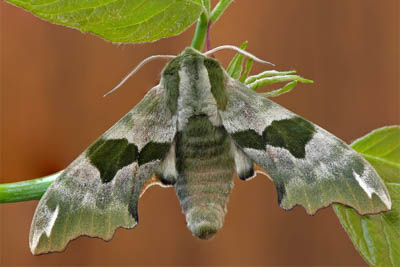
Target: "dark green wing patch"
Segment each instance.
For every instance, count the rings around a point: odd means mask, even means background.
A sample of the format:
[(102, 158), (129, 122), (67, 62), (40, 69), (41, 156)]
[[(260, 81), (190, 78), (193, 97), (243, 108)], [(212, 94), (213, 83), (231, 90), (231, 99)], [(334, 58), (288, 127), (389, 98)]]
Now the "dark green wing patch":
[(101, 138), (94, 143), (89, 149), (87, 155), (91, 163), (99, 170), (101, 179), (103, 183), (111, 182), (118, 170), (132, 163), (137, 160), (138, 156), (138, 147), (134, 144), (128, 143), (128, 139), (112, 139), (106, 140)]
[(261, 136), (251, 129), (233, 133), (232, 137), (241, 148), (251, 148), (260, 150), (264, 150), (266, 145), (283, 148), (289, 151), (296, 158), (305, 158), (305, 147), (312, 138), (315, 132), (314, 126), (309, 122), (299, 117), (294, 118), (274, 121), (267, 127), (266, 127)]
[(168, 152), (170, 148), (170, 144), (168, 143), (148, 142), (143, 148), (140, 153), (138, 161), (139, 165), (139, 166), (149, 162), (157, 159), (162, 160)]
[(263, 133), (263, 138), (267, 144), (275, 147), (279, 147), (287, 149), (294, 157), (299, 158), (305, 158), (305, 147), (308, 142), (312, 139), (314, 133), (316, 132), (313, 125), (309, 122), (299, 117), (295, 117), (297, 118), (286, 119), (272, 122), (271, 125), (266, 128)]
[(162, 73), (163, 81), (165, 88), (165, 98), (166, 104), (170, 111), (172, 115), (175, 115), (177, 110), (177, 103), (179, 95), (179, 87), (180, 79), (179, 75), (181, 60), (179, 57), (177, 57), (167, 64)]
[(256, 133), (253, 129), (249, 129), (249, 130), (237, 132), (232, 134), (232, 137), (240, 147), (245, 148), (251, 148), (260, 150), (264, 150), (266, 145), (266, 143), (262, 136)]
[(205, 58), (204, 60), (204, 64), (207, 70), (209, 78), (211, 85), (211, 91), (217, 103), (218, 109), (223, 110), (225, 110), (227, 103), (228, 100), (224, 83), (224, 74), (222, 69), (218, 61), (211, 58)]
[(128, 139), (110, 139), (109, 140), (101, 139), (97, 140), (89, 149), (87, 155), (91, 163), (99, 170), (102, 182), (105, 183), (111, 182), (118, 170), (138, 160), (139, 166), (158, 159), (161, 160), (164, 158), (170, 147), (170, 143), (164, 143), (150, 142), (144, 146), (140, 153), (139, 153), (136, 145), (132, 143), (128, 143)]

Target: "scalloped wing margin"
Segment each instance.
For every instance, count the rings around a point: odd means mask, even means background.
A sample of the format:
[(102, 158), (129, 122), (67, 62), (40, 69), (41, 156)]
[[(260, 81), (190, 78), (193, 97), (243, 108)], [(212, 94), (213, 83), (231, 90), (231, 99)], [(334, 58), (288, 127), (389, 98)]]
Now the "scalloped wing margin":
[(132, 228), (138, 223), (137, 208), (138, 200), (145, 184), (160, 165), (162, 159), (166, 156), (176, 132), (176, 120), (165, 106), (164, 91), (161, 86), (156, 86), (150, 90), (142, 100), (135, 107), (77, 158), (48, 189), (38, 204), (31, 226), (29, 242), (32, 253), (37, 254), (64, 250), (69, 241), (83, 235), (110, 240), (118, 227)]
[(226, 109), (220, 112), (223, 124), (237, 146), (255, 163), (263, 168), (272, 179), (276, 187), (278, 196), (278, 202), (282, 208), (288, 210), (297, 205), (303, 206), (309, 214), (314, 214), (318, 209), (329, 206), (333, 202), (341, 203), (353, 207), (361, 214), (369, 214), (391, 209), (391, 200), (387, 189), (380, 177), (370, 164), (354, 150), (338, 138), (316, 125), (291, 112), (270, 100), (260, 96), (239, 82), (225, 75), (225, 82), (228, 98), (228, 103)]

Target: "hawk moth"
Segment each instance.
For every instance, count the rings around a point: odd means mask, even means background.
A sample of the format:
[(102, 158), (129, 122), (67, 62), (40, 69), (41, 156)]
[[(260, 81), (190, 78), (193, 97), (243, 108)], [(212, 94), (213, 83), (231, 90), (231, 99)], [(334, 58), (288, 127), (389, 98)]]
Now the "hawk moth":
[(48, 189), (38, 204), (32, 223), (29, 240), (32, 253), (37, 254), (63, 250), (69, 241), (81, 235), (85, 235), (110, 240), (117, 227), (132, 228), (138, 223), (137, 203), (142, 193), (151, 185), (157, 184), (174, 186), (189, 228), (194, 235), (202, 239), (210, 239), (222, 227), (229, 197), (234, 185), (233, 179), (236, 171), (240, 179), (247, 180), (255, 175), (254, 165), (262, 166), (276, 186), (279, 206), (288, 210), (297, 205), (303, 206), (308, 214), (313, 214), (319, 209), (336, 202), (351, 206), (361, 214), (375, 213), (391, 209), (391, 200), (385, 185), (371, 165), (345, 143), (323, 129), (251, 90), (243, 84), (229, 76), (216, 60), (189, 47), (169, 62), (162, 72), (160, 83), (149, 91), (137, 105), (70, 164)]

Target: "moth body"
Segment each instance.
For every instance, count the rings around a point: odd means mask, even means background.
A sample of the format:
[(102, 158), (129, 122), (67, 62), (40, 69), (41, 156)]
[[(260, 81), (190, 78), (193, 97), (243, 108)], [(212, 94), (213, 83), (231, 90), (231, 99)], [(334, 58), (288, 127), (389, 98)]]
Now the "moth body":
[(230, 194), (233, 188), (233, 179), (235, 171), (243, 181), (254, 176), (253, 166), (257, 164), (265, 170), (275, 185), (279, 206), (288, 210), (297, 205), (303, 206), (308, 214), (313, 214), (319, 209), (336, 202), (353, 207), (361, 214), (370, 214), (391, 209), (391, 200), (387, 188), (371, 165), (348, 145), (323, 129), (258, 94), (228, 75), (215, 59), (210, 58), (191, 48), (186, 48), (182, 53), (169, 62), (163, 71), (160, 84), (151, 89), (135, 107), (68, 166), (44, 194), (35, 212), (30, 233), (30, 247), (33, 254), (64, 250), (69, 241), (81, 235), (111, 239), (117, 227), (132, 228), (138, 223), (138, 201), (148, 185), (161, 184), (174, 186), (189, 228), (194, 235), (203, 239), (210, 239), (222, 227)]
[[(177, 174), (175, 188), (189, 228), (195, 236), (204, 239), (210, 239), (223, 224), (228, 200), (233, 187), (234, 167), (234, 159), (231, 149), (231, 139), (222, 125), (218, 109), (218, 103), (222, 103), (227, 98), (223, 81), (223, 72), (216, 61), (208, 58), (195, 51), (188, 49), (184, 56), (178, 57), (169, 63), (163, 72), (161, 83), (165, 85), (165, 91), (168, 107), (177, 117), (177, 133), (175, 137), (175, 166)], [(210, 76), (219, 76), (218, 80), (211, 81)]]

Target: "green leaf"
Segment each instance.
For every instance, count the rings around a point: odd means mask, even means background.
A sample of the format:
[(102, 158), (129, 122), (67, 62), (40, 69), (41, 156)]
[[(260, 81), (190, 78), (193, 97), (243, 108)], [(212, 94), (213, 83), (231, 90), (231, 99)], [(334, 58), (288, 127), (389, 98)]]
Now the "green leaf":
[(166, 37), (177, 35), (194, 23), (203, 11), (207, 12), (202, 0), (6, 0), (9, 2), (25, 9), (45, 20), (58, 24), (78, 29), (84, 32), (89, 32), (98, 35), (107, 40), (114, 42), (151, 42)]
[(296, 80), (291, 82), (290, 82), (287, 84), (282, 88), (268, 92), (262, 93), (259, 94), (261, 95), (268, 98), (269, 97), (275, 97), (285, 93), (289, 92), (297, 85), (298, 81)]
[(246, 63), (246, 67), (245, 70), (242, 75), (240, 79), (240, 80), (243, 84), (244, 82), (248, 76), (251, 70), (253, 64), (253, 60), (252, 58), (248, 58)]
[(296, 70), (286, 71), (279, 71), (273, 70), (269, 70), (258, 74), (250, 76), (245, 80), (245, 84), (247, 85), (252, 83), (256, 81), (257, 80), (268, 77), (279, 76), (285, 75), (296, 74)]
[[(241, 75), (242, 71), (242, 67), (243, 63), (244, 55), (240, 53), (237, 53), (229, 64), (227, 69), (227, 73), (233, 78), (235, 79), (239, 79)], [(240, 47), (243, 51), (247, 47), (248, 41), (245, 41)]]
[(204, 8), (207, 12), (207, 15), (209, 18), (210, 14), (211, 4), (211, 0), (202, 0), (202, 1)]
[(384, 181), (389, 191), (392, 202), (392, 208), (390, 211), (378, 214), (361, 216), (353, 209), (340, 204), (334, 204), (334, 209), (342, 225), (349, 235), (355, 246), (366, 261), (372, 266), (400, 266), (400, 126), (393, 126), (378, 129), (363, 137), (355, 141), (351, 146), (367, 159), (374, 167)]
[(290, 82), (282, 88), (277, 89), (269, 92), (263, 93), (259, 93), (266, 97), (275, 97), (285, 93), (289, 92), (296, 86), (298, 82), (307, 83), (313, 83), (313, 81), (304, 78), (298, 75), (294, 75), (295, 71), (286, 71), (280, 72), (275, 70), (266, 71), (261, 73), (257, 75), (251, 76), (246, 79), (244, 83), (251, 89), (254, 91), (256, 91), (262, 87), (268, 85), (281, 82)]

